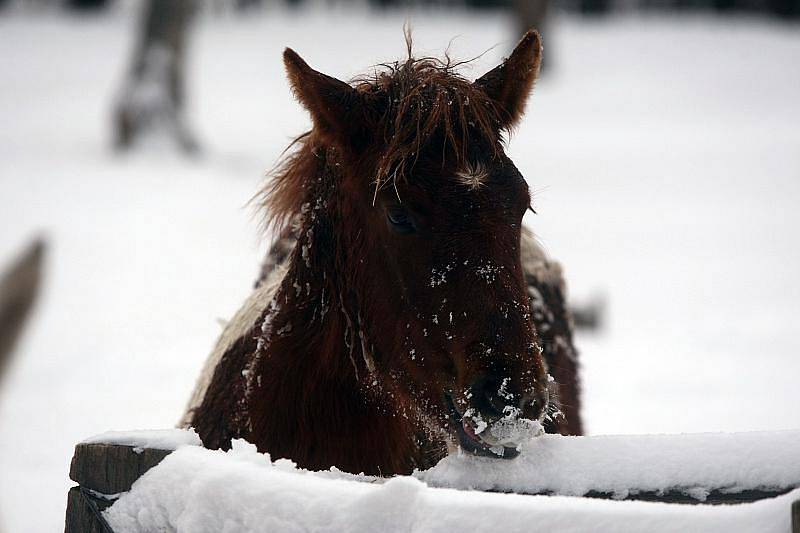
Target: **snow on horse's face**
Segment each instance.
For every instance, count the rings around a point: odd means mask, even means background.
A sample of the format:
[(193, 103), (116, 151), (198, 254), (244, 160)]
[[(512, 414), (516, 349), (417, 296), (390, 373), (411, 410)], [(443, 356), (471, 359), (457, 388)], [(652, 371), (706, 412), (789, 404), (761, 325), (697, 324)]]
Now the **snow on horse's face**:
[[(373, 229), (371, 249), (382, 255), (385, 272), (382, 282), (398, 287), (400, 307), (376, 305), (376, 316), (388, 315), (394, 323), (392, 344), (398, 347), (389, 368), (398, 368), (415, 404), (429, 410), (432, 417), (447, 416), (449, 429), (464, 449), (509, 457), (515, 455), (514, 440), (509, 422), (518, 430), (526, 427), (517, 418), (538, 419), (546, 404), (544, 373), (531, 320), (520, 256), (522, 217), (530, 205), (528, 186), (513, 164), (502, 153), (492, 160), (485, 150), (478, 150), (468, 156), (487, 161), (464, 168), (448, 165), (443, 168), (421, 166), (407, 182), (379, 190), (375, 209), (366, 212), (367, 225)], [(490, 423), (502, 419), (504, 429), (495, 428), (494, 435)]]
[(537, 33), (531, 32), (523, 39), (506, 62), (473, 83), (453, 73), (451, 64), (429, 59), (408, 61), (388, 66), (390, 71), (348, 84), (314, 71), (290, 49), (284, 54), (289, 77), (297, 97), (311, 113), (316, 137), (336, 156), (338, 219), (335, 230), (344, 244), (340, 260), (357, 297), (360, 348), (371, 374), (369, 381), (382, 399), (403, 404), (401, 412), (422, 418), (428, 428), (475, 453), (514, 457), (521, 432), (535, 430), (547, 407), (547, 374), (531, 319), (520, 255), (522, 218), (531, 203), (527, 183), (504, 153), (501, 134), (518, 122), (539, 67), (541, 48)]

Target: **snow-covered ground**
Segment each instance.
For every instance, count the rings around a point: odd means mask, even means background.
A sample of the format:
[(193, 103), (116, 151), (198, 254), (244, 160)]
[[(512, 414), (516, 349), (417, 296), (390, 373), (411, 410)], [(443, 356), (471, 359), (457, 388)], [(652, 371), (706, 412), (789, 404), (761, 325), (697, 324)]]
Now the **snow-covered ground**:
[[(264, 15), (200, 21), (191, 48), (191, 118), (206, 151), (194, 160), (156, 152), (122, 157), (110, 153), (109, 108), (128, 59), (135, 21), (122, 14), (87, 19), (13, 14), (0, 17), (0, 264), (34, 234), (43, 231), (51, 242), (45, 292), (0, 396), (0, 522), (7, 531), (55, 531), (62, 525), (72, 446), (90, 435), (111, 429), (169, 427), (177, 420), (222, 319), (230, 316), (249, 290), (264, 248), (247, 202), (289, 138), (307, 126), (308, 119), (289, 94), (279, 57), (283, 46), (292, 46), (317, 68), (345, 78), (403, 53), (401, 26), (406, 14), (333, 13), (289, 14), (273, 10)], [(607, 300), (607, 325), (600, 333), (581, 336), (586, 423), (592, 434), (800, 428), (800, 324), (800, 211), (800, 33), (796, 28), (763, 20), (692, 18), (559, 19), (545, 48), (553, 66), (536, 88), (531, 111), (511, 143), (510, 153), (535, 190), (538, 215), (528, 220), (550, 252), (564, 262), (573, 297), (582, 301), (601, 293)], [(412, 15), (419, 53), (440, 53), (455, 35), (453, 54), (468, 58), (499, 42), (468, 74), (477, 76), (499, 59), (515, 40), (503, 18), (451, 13)]]

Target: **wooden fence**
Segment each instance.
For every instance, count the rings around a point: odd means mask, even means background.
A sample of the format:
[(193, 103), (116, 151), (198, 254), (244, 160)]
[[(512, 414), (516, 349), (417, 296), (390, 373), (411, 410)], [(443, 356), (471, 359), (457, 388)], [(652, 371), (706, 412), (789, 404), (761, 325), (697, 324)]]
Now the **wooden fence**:
[[(114, 533), (102, 515), (102, 511), (109, 507), (120, 493), (128, 491), (136, 480), (163, 460), (172, 451), (113, 444), (77, 444), (70, 468), (70, 479), (79, 484), (68, 491), (65, 527), (65, 533)], [(639, 492), (624, 499), (686, 504), (734, 504), (749, 503), (778, 496), (791, 491), (794, 487), (772, 490), (749, 490), (737, 493), (730, 493), (723, 490), (712, 490), (705, 501), (701, 502), (679, 492)], [(800, 533), (800, 500), (793, 502), (791, 510), (792, 533)], [(611, 494), (592, 492), (585, 497), (611, 499)]]

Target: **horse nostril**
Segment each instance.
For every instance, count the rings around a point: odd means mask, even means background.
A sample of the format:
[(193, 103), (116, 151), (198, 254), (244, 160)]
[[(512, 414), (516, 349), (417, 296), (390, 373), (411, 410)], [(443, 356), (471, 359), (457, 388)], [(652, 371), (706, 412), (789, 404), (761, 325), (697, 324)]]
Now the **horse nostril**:
[(517, 396), (506, 390), (507, 380), (501, 380), (494, 378), (484, 377), (478, 379), (471, 387), (471, 402), (480, 412), (493, 418), (498, 418), (504, 416), (507, 407), (517, 405)]
[(509, 378), (501, 379), (488, 376), (484, 376), (475, 381), (470, 388), (470, 404), (484, 416), (494, 420), (508, 415), (512, 415), (531, 420), (541, 420), (548, 407), (548, 393), (539, 391), (530, 394), (520, 395), (511, 387)]

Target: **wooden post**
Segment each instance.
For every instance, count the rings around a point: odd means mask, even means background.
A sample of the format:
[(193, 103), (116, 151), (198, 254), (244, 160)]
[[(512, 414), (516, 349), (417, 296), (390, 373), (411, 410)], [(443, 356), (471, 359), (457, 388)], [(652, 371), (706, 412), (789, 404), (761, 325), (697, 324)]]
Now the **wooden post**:
[(792, 533), (800, 533), (800, 500), (793, 502), (791, 510), (792, 524)]
[(113, 531), (102, 516), (101, 512), (111, 505), (110, 501), (105, 500), (92, 496), (89, 491), (77, 486), (69, 489), (65, 525), (65, 533), (113, 533)]
[(70, 467), (70, 478), (79, 484), (69, 490), (65, 522), (65, 533), (113, 533), (101, 513), (112, 504), (118, 494), (129, 490), (134, 482), (151, 468), (161, 462), (172, 451), (110, 444), (77, 444)]

